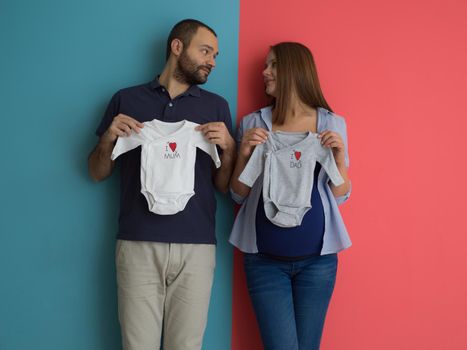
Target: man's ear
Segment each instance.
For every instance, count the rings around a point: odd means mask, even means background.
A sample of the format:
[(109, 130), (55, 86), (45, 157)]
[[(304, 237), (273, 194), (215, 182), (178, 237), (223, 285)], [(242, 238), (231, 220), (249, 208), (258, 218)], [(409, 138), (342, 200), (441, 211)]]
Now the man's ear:
[(172, 40), (171, 45), (171, 53), (175, 55), (173, 56), (179, 57), (183, 50), (183, 44), (181, 40), (176, 38)]

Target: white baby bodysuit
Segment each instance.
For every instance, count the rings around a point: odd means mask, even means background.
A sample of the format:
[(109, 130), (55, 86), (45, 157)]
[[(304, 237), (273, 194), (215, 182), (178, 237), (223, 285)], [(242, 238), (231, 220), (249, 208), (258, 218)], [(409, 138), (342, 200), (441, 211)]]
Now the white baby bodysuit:
[(139, 134), (133, 131), (129, 137), (119, 137), (112, 152), (111, 159), (115, 160), (118, 156), (141, 145), (141, 168), (140, 172), (141, 184), (141, 192), (146, 198), (150, 211), (162, 215), (171, 215), (183, 210), (189, 200), (194, 194), (194, 178), (195, 172), (196, 150), (198, 148), (209, 154), (218, 168), (221, 162), (215, 145), (206, 141), (201, 132), (194, 130), (199, 124), (184, 120), (179, 122), (169, 123), (155, 119), (144, 123), (145, 127), (141, 129)]

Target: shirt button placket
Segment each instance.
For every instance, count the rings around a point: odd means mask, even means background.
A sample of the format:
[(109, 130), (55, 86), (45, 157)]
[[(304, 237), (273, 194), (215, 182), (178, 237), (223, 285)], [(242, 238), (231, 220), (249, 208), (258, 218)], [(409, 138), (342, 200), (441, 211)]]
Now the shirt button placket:
[(173, 121), (173, 112), (174, 114), (173, 108), (174, 104), (172, 101), (168, 101), (170, 102), (166, 105), (164, 112), (164, 116), (167, 122), (168, 121)]

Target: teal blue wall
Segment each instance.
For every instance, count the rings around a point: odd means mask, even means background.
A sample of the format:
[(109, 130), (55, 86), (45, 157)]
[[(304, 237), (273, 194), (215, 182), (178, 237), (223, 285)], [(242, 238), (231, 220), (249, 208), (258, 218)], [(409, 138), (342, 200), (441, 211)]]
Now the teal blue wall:
[[(94, 131), (112, 94), (120, 88), (148, 81), (160, 71), (164, 61), (166, 36), (174, 23), (186, 17), (197, 18), (211, 25), (218, 33), (221, 53), (206, 88), (224, 96), (229, 102), (234, 117), (236, 104), (239, 0), (227, 1), (201, 0), (196, 2), (185, 0), (167, 3), (147, 0), (119, 1), (102, 0), (60, 1), (49, 0), (37, 1), (7, 0), (0, 3), (0, 101), (1, 125), (0, 150), (1, 154), (0, 209), (0, 349), (114, 350), (120, 348), (120, 338), (116, 309), (115, 269), (113, 259), (118, 210), (118, 186), (117, 175), (99, 184), (91, 182), (87, 174), (87, 155), (97, 141)], [(226, 242), (232, 219), (232, 207), (226, 198), (218, 197), (220, 201), (218, 213), (218, 260), (208, 325), (203, 349), (225, 350), (230, 348), (231, 328), (231, 249)]]

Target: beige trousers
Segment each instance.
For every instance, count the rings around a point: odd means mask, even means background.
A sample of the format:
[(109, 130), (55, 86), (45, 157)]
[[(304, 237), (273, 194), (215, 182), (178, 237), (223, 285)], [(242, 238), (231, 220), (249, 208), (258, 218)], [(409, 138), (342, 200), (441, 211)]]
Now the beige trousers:
[(163, 343), (163, 350), (201, 350), (203, 336), (205, 331), (210, 297), (215, 265), (215, 246), (207, 244), (178, 244), (135, 241), (117, 240), (116, 253), (116, 262), (118, 293), (118, 311), (124, 350), (159, 350)]

